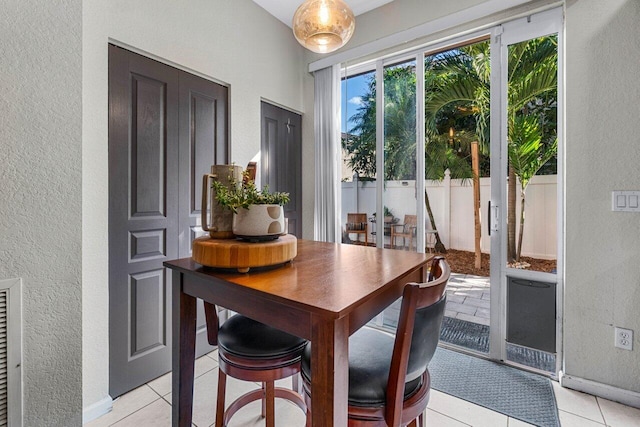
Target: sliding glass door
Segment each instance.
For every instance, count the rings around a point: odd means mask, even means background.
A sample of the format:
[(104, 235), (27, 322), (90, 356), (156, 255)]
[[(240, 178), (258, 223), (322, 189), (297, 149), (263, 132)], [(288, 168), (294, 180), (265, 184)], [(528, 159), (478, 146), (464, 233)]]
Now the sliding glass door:
[[(342, 220), (345, 242), (398, 250), (425, 251), (443, 254), (453, 268), (440, 342), (446, 346), (553, 375), (558, 372), (563, 267), (562, 252), (562, 90), (561, 85), (562, 9), (553, 9), (424, 49), (345, 68), (342, 93), (343, 147)], [(376, 320), (378, 326), (394, 328), (395, 304)], [(366, 227), (366, 238), (352, 230)], [(360, 214), (360, 223), (347, 214)]]
[(424, 252), (424, 208), (421, 181), (416, 179), (419, 170), (423, 170), (424, 146), (417, 142), (423, 133), (418, 131), (424, 122), (416, 114), (417, 86), (422, 83), (417, 80), (416, 56), (388, 64), (379, 61), (368, 66), (345, 71), (342, 81), (342, 209), (343, 243), (366, 244), (383, 248)]
[[(492, 310), (492, 355), (496, 359), (553, 374), (559, 369), (560, 330), (558, 321), (561, 317), (562, 225), (562, 115), (561, 64), (561, 36), (562, 16), (556, 9), (504, 24), (493, 39), (496, 88), (492, 94), (492, 137), (491, 226), (494, 231), (491, 238), (492, 255), (491, 282), (499, 284), (492, 292), (491, 298), (500, 301)], [(498, 162), (493, 152), (501, 154)]]

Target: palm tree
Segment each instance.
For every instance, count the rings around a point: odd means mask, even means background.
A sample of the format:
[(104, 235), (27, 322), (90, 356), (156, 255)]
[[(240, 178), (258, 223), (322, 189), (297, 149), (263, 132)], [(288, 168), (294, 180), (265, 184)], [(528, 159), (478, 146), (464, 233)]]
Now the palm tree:
[[(523, 192), (532, 176), (557, 152), (557, 140), (555, 136), (555, 119), (550, 123), (545, 114), (532, 114), (538, 101), (545, 100), (547, 105), (554, 105), (557, 85), (557, 37), (547, 36), (509, 46), (509, 54), (507, 106), (508, 126), (507, 132), (509, 161), (507, 237), (508, 262), (518, 261), (523, 238), (524, 208), (524, 192), (522, 197), (521, 220), (517, 252), (515, 227), (516, 181), (520, 180)], [(425, 109), (429, 131), (436, 132), (436, 119), (444, 110), (454, 108), (461, 114), (472, 114), (476, 122), (476, 132), (482, 154), (489, 154), (490, 90), (490, 59), (488, 42), (482, 42), (436, 55), (432, 69), (439, 77), (430, 89), (434, 91), (427, 99)]]
[[(557, 138), (555, 138), (551, 144), (542, 144), (542, 139), (541, 126), (536, 116), (530, 116), (520, 115), (514, 117), (513, 132), (508, 143), (509, 169), (519, 178), (521, 194), (521, 202), (519, 236), (515, 260), (519, 261), (521, 253), (523, 235), (525, 219), (525, 195), (526, 189), (531, 179), (538, 171), (557, 151)], [(515, 197), (511, 204), (515, 205)], [(511, 223), (515, 224), (515, 220)]]
[[(384, 180), (416, 179), (416, 133), (415, 124), (416, 80), (414, 64), (405, 64), (400, 66), (386, 68), (384, 74), (385, 102), (385, 163)], [(375, 94), (376, 89), (375, 80), (369, 82), (368, 91), (363, 98), (363, 104), (349, 120), (354, 125), (342, 142), (343, 147), (350, 155), (349, 166), (363, 176), (373, 178), (376, 172), (375, 153), (376, 138), (375, 127)], [(470, 165), (448, 144), (448, 139), (432, 133), (425, 140), (425, 179), (442, 180), (448, 168), (451, 173), (453, 179), (466, 179), (472, 176)], [(446, 249), (438, 234), (428, 195), (425, 190), (425, 205), (432, 229), (436, 232), (436, 251), (446, 254)], [(431, 73), (425, 73), (425, 84), (431, 85), (434, 77)]]
[[(410, 66), (388, 67), (384, 73), (385, 95), (385, 161), (384, 180), (415, 179), (415, 89), (416, 85), (414, 67)], [(361, 178), (368, 178), (372, 179), (376, 177), (376, 84), (373, 77), (368, 84), (367, 92), (362, 98), (362, 104), (354, 115), (347, 120), (354, 125), (349, 129), (348, 134), (342, 138), (342, 148), (350, 155), (347, 161), (350, 168), (359, 174)]]

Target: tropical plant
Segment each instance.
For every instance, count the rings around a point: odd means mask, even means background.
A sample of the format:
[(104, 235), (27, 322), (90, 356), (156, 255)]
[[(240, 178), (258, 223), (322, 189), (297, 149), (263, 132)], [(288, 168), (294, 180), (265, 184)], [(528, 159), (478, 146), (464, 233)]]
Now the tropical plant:
[[(525, 197), (526, 189), (531, 179), (538, 171), (557, 151), (557, 137), (551, 144), (543, 145), (542, 140), (541, 127), (536, 116), (524, 116), (514, 116), (513, 131), (508, 142), (508, 153), (510, 168), (519, 179), (521, 194), (521, 203), (519, 233), (518, 243), (515, 260), (519, 261), (521, 253), (523, 235), (525, 219)], [(510, 204), (515, 205), (515, 194), (514, 199)]]
[[(519, 261), (524, 227), (524, 191), (530, 180), (547, 161), (555, 156), (557, 149), (557, 141), (555, 133), (555, 103), (557, 83), (557, 39), (554, 35), (531, 40), (513, 45), (509, 47), (507, 86), (508, 127), (507, 131), (509, 163), (507, 237), (508, 262)], [(428, 131), (436, 133), (437, 118), (444, 110), (454, 108), (462, 114), (470, 114), (475, 120), (475, 130), (482, 154), (489, 154), (490, 90), (490, 59), (488, 42), (481, 42), (437, 55), (434, 59), (432, 70), (438, 77), (431, 88), (433, 92), (426, 101), (425, 110)], [(520, 181), (522, 193), (521, 219), (517, 251), (515, 230), (516, 206), (516, 180)]]
[(239, 208), (249, 209), (251, 205), (266, 204), (274, 204), (283, 206), (290, 201), (289, 193), (278, 192), (272, 193), (269, 192), (268, 186), (264, 186), (262, 190), (258, 190), (253, 180), (248, 179), (248, 173), (246, 170), (243, 174), (245, 179), (243, 183), (238, 182), (230, 175), (229, 186), (224, 185), (220, 181), (214, 180), (211, 185), (214, 191), (216, 199), (220, 205), (229, 209), (233, 212), (237, 214)]
[[(384, 74), (385, 100), (385, 159), (384, 180), (398, 180), (415, 179), (415, 114), (416, 86), (415, 67), (410, 65), (399, 66), (386, 68)], [(362, 103), (355, 114), (348, 119), (353, 125), (342, 139), (342, 147), (348, 154), (347, 164), (354, 171), (358, 173), (360, 179), (372, 179), (376, 177), (376, 83), (373, 77), (368, 82), (367, 92), (362, 98)]]

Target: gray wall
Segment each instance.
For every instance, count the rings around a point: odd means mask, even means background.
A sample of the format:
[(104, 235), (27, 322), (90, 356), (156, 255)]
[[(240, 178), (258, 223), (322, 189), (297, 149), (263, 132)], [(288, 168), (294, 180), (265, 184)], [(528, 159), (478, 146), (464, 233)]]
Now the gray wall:
[(80, 0), (69, 0), (57, 2), (26, 0), (7, 0), (2, 3), (0, 17), (0, 57), (3, 61), (0, 76), (0, 238), (0, 279), (23, 277), (24, 407), (24, 426), (63, 426), (80, 424), (82, 411), (81, 332), (81, 241), (82, 235), (81, 212), (81, 113), (82, 17)]
[[(636, 0), (574, 0), (566, 3), (566, 116), (567, 135), (566, 152), (566, 276), (565, 299), (565, 368), (569, 374), (640, 393), (640, 213), (611, 212), (611, 190), (640, 190), (640, 164), (638, 104), (640, 100), (640, 88), (638, 70), (640, 63), (640, 3)], [(634, 351), (627, 351), (614, 348), (614, 325), (635, 330)]]

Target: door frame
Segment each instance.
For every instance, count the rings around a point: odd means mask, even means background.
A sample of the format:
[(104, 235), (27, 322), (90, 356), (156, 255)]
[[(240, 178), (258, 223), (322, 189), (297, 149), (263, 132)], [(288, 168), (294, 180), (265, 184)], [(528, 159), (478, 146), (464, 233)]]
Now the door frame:
[[(425, 253), (425, 219), (426, 215), (425, 200), (425, 148), (424, 144), (425, 132), (424, 99), (424, 78), (416, 78), (416, 172), (415, 184), (416, 188), (416, 213), (417, 217), (416, 240), (416, 252)], [(376, 169), (377, 173), (376, 184), (376, 218), (384, 218), (384, 209), (385, 203), (384, 194), (386, 186), (385, 172), (385, 108), (376, 108)], [(376, 106), (385, 106), (384, 72), (385, 68), (415, 60), (415, 75), (424, 76), (424, 49), (412, 52), (376, 61)], [(384, 221), (376, 221), (376, 235), (381, 237), (375, 241), (378, 248), (384, 248)]]
[[(512, 365), (523, 366), (507, 360), (506, 348), (507, 306), (507, 277), (556, 283), (556, 370), (551, 376), (556, 378), (562, 367), (563, 354), (562, 341), (563, 307), (565, 211), (564, 204), (564, 75), (563, 61), (564, 55), (563, 13), (562, 8), (558, 7), (522, 18), (512, 20), (494, 28), (491, 37), (491, 191), (488, 224), (491, 230), (491, 264), (490, 268), (491, 302), (498, 300), (499, 304), (490, 304), (490, 337), (489, 358)], [(507, 94), (508, 48), (512, 44), (552, 34), (558, 34), (558, 82), (557, 135), (558, 139), (557, 160), (557, 210), (556, 214), (557, 232), (557, 247), (556, 274), (515, 269), (506, 267), (507, 253), (507, 189), (504, 185), (508, 170), (507, 141)], [(523, 367), (529, 370), (536, 370), (529, 367)]]

